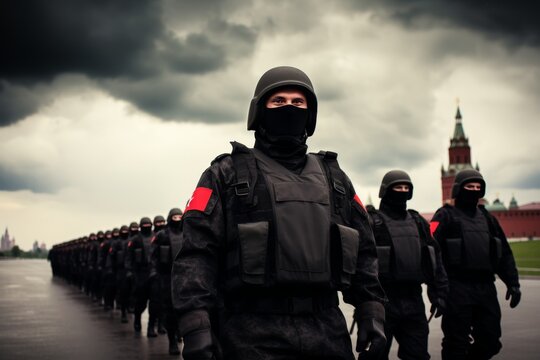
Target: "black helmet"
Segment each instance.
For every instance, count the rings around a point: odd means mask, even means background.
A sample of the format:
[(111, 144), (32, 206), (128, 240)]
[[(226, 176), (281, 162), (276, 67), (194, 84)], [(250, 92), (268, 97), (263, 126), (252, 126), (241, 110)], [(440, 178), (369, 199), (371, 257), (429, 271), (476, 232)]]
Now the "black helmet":
[(158, 215), (154, 217), (153, 222), (154, 224), (161, 221), (165, 221), (165, 218), (163, 216), (159, 215)]
[(456, 176), (452, 188), (452, 198), (457, 198), (461, 190), (466, 183), (473, 182), (479, 182), (482, 188), (480, 191), (480, 198), (484, 197), (486, 188), (486, 184), (480, 172), (476, 170), (472, 169), (466, 169), (460, 171)]
[(302, 89), (307, 99), (308, 103), (309, 118), (306, 130), (308, 136), (311, 136), (314, 132), (316, 124), (317, 106), (317, 99), (311, 82), (308, 76), (302, 71), (296, 68), (288, 66), (279, 66), (271, 69), (264, 73), (257, 84), (253, 98), (250, 105), (248, 116), (248, 130), (257, 130), (258, 125), (261, 115), (261, 108), (265, 106), (266, 100), (270, 93), (281, 87), (298, 87)]
[(167, 219), (168, 223), (169, 222), (173, 221), (171, 220), (174, 215), (183, 215), (183, 211), (178, 208), (172, 208), (169, 212)]
[(139, 224), (142, 228), (143, 225), (152, 225), (152, 223), (151, 219), (147, 217), (142, 217)]
[(386, 194), (387, 190), (392, 188), (394, 185), (401, 184), (408, 184), (410, 188), (409, 193), (408, 200), (412, 199), (413, 191), (413, 185), (411, 180), (408, 174), (401, 170), (393, 170), (386, 173), (383, 178), (381, 184), (379, 194), (379, 198), (383, 198)]

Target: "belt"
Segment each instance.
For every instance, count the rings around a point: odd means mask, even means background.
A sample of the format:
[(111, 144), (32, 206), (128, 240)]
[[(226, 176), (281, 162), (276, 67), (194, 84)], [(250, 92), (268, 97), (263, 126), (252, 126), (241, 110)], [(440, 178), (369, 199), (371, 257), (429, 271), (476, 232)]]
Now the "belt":
[(303, 297), (262, 297), (254, 296), (232, 299), (227, 302), (226, 308), (232, 312), (270, 314), (287, 314), (291, 315), (312, 314), (321, 312), (326, 309), (338, 307), (339, 303), (336, 293), (319, 296)]

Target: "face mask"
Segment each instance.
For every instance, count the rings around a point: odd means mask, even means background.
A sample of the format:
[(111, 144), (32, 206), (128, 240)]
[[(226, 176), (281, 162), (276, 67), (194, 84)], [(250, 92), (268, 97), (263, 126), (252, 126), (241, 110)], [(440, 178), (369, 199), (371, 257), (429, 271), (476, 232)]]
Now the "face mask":
[(288, 105), (275, 108), (265, 108), (264, 113), (263, 126), (270, 135), (277, 136), (300, 136), (305, 134), (309, 113), (307, 109), (302, 108), (292, 105)]
[(460, 202), (461, 202), (468, 205), (475, 205), (477, 204), (479, 199), (480, 199), (480, 191), (470, 190), (469, 190), (462, 188), (459, 194), (459, 198)]

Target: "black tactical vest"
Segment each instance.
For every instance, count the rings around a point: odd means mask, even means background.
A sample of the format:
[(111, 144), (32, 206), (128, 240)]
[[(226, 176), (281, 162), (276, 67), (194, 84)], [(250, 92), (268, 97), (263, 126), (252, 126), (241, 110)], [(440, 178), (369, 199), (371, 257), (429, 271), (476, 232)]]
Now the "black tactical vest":
[[(247, 287), (298, 286), (310, 286), (326, 288), (342, 288), (350, 285), (350, 279), (356, 269), (356, 262), (360, 240), (358, 231), (345, 225), (345, 221), (335, 221), (338, 217), (333, 209), (335, 202), (333, 192), (333, 181), (329, 181), (326, 166), (320, 156), (309, 154), (304, 168), (300, 174), (295, 174), (258, 150), (241, 147), (241, 153), (232, 153), (238, 182), (228, 189), (226, 197), (232, 204), (233, 221), (228, 224), (227, 290)], [(349, 202), (355, 195), (350, 194)]]
[(420, 237), (416, 223), (408, 211), (407, 216), (404, 220), (395, 220), (381, 212), (378, 212), (382, 217), (387, 228), (390, 234), (392, 253), (391, 257), (393, 260), (390, 267), (394, 277), (396, 280), (411, 281), (424, 281), (422, 269), (422, 250)]
[(450, 229), (450, 236), (446, 238), (446, 255), (447, 261), (450, 266), (462, 270), (471, 271), (494, 272), (501, 255), (501, 241), (492, 235), (487, 215), (480, 210), (476, 211), (473, 217), (468, 216), (464, 213), (454, 207), (447, 207), (451, 218)]
[[(436, 266), (436, 259), (434, 247), (427, 244), (426, 235), (418, 218), (419, 214), (411, 210), (407, 211), (407, 216), (403, 219), (394, 219), (380, 211), (371, 208), (369, 211), (373, 219), (377, 245), (377, 252), (379, 263), (379, 275), (386, 278), (390, 278), (397, 281), (426, 282), (427, 278), (433, 278)], [(389, 241), (380, 237), (385, 234)]]

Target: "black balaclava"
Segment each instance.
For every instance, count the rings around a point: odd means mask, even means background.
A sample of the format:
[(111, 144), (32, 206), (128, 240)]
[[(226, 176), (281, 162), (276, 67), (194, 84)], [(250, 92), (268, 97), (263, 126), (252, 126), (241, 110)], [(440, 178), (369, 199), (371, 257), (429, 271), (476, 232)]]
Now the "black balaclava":
[(171, 230), (175, 232), (179, 232), (181, 230), (181, 226), (182, 220), (178, 221), (173, 221), (172, 218), (175, 215), (183, 215), (182, 211), (178, 208), (174, 208), (169, 211), (169, 213), (167, 219), (167, 225)]
[(139, 224), (140, 228), (140, 233), (144, 235), (145, 236), (150, 236), (152, 232), (152, 221), (147, 217), (142, 217)]
[(105, 233), (105, 239), (107, 240), (111, 240), (112, 238), (112, 231), (108, 230)]
[(125, 240), (129, 237), (129, 227), (126, 225), (122, 225), (120, 229), (120, 239)]
[(481, 192), (482, 191), (468, 190), (462, 187), (455, 199), (455, 206), (463, 211), (468, 214), (472, 216), (476, 211), (479, 199), (482, 199)]
[[(486, 187), (485, 181), (479, 171), (472, 169), (466, 169), (461, 171), (456, 175), (452, 189), (452, 196), (455, 200), (455, 206), (467, 214), (471, 216), (475, 214), (479, 199), (480, 199), (485, 195)], [(463, 186), (472, 182), (477, 182), (481, 184), (481, 191), (476, 191), (466, 190)]]
[[(404, 218), (407, 214), (406, 210), (407, 206), (406, 202), (412, 198), (413, 192), (413, 185), (409, 175), (405, 171), (399, 170), (391, 170), (385, 174), (381, 182), (381, 185), (379, 191), (379, 196), (381, 199), (380, 210), (395, 219)], [(392, 189), (397, 185), (409, 185), (409, 192), (399, 192)]]
[(287, 105), (275, 108), (265, 108), (261, 110), (262, 118), (258, 128), (255, 133), (256, 141), (254, 147), (280, 163), (288, 169), (294, 172), (300, 172), (304, 167), (306, 160), (307, 147), (306, 142), (307, 138), (306, 129), (309, 114), (307, 109), (300, 108), (293, 105)]
[(120, 236), (120, 232), (119, 228), (114, 228), (112, 232), (113, 241), (114, 240), (118, 240)]
[(163, 216), (159, 215), (156, 216), (155, 216), (153, 221), (154, 227), (154, 232), (158, 233), (157, 232), (165, 228), (166, 226), (166, 224), (159, 225), (155, 225), (160, 222), (165, 222), (165, 218)]
[(407, 214), (407, 201), (409, 197), (409, 192), (399, 192), (389, 188), (386, 192), (385, 196), (381, 199), (380, 210), (386, 213), (393, 218), (404, 218)]
[(129, 236), (131, 236), (136, 235), (139, 231), (139, 224), (137, 222), (133, 222), (130, 224), (129, 231)]
[(100, 244), (103, 240), (104, 240), (105, 236), (103, 232), (104, 231), (99, 231), (97, 234), (97, 239)]

